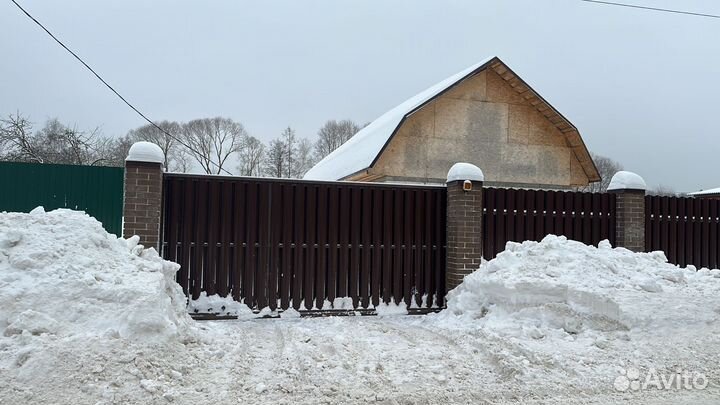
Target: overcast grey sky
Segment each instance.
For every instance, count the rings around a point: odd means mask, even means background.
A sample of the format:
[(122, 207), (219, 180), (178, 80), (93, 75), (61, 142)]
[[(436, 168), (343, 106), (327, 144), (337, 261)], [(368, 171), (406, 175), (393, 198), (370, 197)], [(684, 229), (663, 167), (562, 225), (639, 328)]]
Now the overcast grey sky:
[[(720, 186), (720, 102), (720, 20), (591, 4), (577, 0), (359, 1), (91, 1), (18, 1), (90, 64), (135, 105), (154, 120), (185, 120), (216, 115), (227, 116), (243, 123), (251, 134), (267, 141), (290, 124), (301, 136), (312, 137), (326, 120), (347, 118), (366, 123), (418, 92), (488, 56), (496, 54), (578, 127), (589, 149), (620, 161), (626, 168), (643, 175), (651, 186), (662, 184), (683, 192)], [(0, 115), (21, 111), (38, 124), (53, 116), (82, 128), (102, 127), (106, 135), (121, 135), (144, 122), (7, 0), (0, 0)], [(720, 14), (720, 0), (622, 0), (636, 4)]]

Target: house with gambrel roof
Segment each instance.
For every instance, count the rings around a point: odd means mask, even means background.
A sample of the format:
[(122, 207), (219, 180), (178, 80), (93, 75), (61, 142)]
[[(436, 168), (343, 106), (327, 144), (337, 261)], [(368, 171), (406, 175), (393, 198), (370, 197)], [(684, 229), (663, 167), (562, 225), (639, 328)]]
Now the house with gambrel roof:
[(308, 171), (304, 178), (314, 180), (338, 180), (388, 182), (444, 183), (447, 172), (455, 162), (467, 162), (475, 164), (485, 172), (486, 184), (495, 186), (563, 189), (586, 185), (600, 180), (600, 176), (576, 127), (525, 82), (498, 57), (492, 57), (468, 68), (434, 85), (387, 112), (367, 126)]

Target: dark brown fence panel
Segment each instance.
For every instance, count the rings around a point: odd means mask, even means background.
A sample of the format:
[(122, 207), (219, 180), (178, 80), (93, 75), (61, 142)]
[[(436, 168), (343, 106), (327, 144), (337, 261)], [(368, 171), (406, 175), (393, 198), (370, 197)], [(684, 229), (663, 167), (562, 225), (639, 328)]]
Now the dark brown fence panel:
[(446, 190), (442, 187), (399, 186), (370, 184), (167, 174), (164, 181), (165, 193), (163, 220), (163, 257), (181, 263), (178, 281), (189, 296), (195, 300), (202, 293), (230, 296), (252, 308), (331, 309), (337, 298), (351, 298), (353, 308), (368, 308), (383, 302), (403, 303), (415, 307), (430, 306), (444, 301), (445, 258)]
[(720, 264), (720, 249), (718, 249), (720, 226), (720, 200), (710, 200), (681, 197), (653, 196), (646, 196), (645, 202), (646, 208), (646, 251), (664, 251), (669, 262), (684, 267), (688, 265), (692, 265), (698, 268), (704, 267), (715, 268)]
[(563, 235), (570, 239), (596, 245), (602, 240), (607, 239), (615, 245), (615, 219), (616, 199), (614, 194), (606, 194), (554, 191), (483, 188), (483, 255), (485, 259), (492, 259), (505, 248), (507, 241), (520, 242), (527, 240), (539, 241), (549, 234)]

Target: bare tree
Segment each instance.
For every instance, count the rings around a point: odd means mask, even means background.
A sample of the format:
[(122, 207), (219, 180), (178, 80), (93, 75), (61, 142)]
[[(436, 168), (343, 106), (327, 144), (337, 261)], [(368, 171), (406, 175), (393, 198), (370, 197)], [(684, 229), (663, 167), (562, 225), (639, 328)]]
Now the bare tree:
[(29, 162), (86, 165), (106, 165), (111, 164), (111, 156), (113, 149), (113, 140), (102, 136), (98, 128), (90, 131), (84, 131), (62, 124), (58, 119), (49, 119), (39, 131), (32, 132), (32, 123), (19, 113), (0, 121), (0, 157), (4, 160)]
[(37, 145), (36, 147), (44, 162), (53, 163), (83, 165), (92, 165), (101, 164), (107, 159), (103, 154), (104, 150), (102, 147), (105, 141), (100, 135), (99, 127), (89, 131), (82, 131), (74, 127), (70, 127), (63, 124), (56, 119), (49, 119), (41, 130), (35, 134), (34, 141)]
[(653, 189), (648, 190), (647, 194), (657, 196), (665, 196), (676, 197), (683, 196), (686, 194), (677, 192), (671, 187), (663, 185), (659, 185)]
[(607, 189), (614, 174), (623, 169), (622, 165), (618, 162), (610, 158), (600, 155), (591, 152), (591, 156), (597, 168), (601, 178), (600, 182), (590, 183), (589, 185), (579, 188), (580, 191), (591, 192), (605, 192)]
[(192, 157), (187, 148), (182, 146), (176, 148), (175, 152), (173, 154), (173, 158), (170, 164), (169, 171), (174, 172), (186, 173), (191, 169), (192, 163)]
[(297, 178), (301, 177), (313, 165), (312, 149), (313, 147), (312, 142), (304, 138), (297, 139), (295, 132), (291, 127), (287, 127), (278, 138), (271, 141), (266, 151), (263, 161), (263, 174), (270, 177)]
[(348, 140), (362, 128), (351, 120), (343, 120), (339, 121), (333, 120), (328, 120), (318, 132), (318, 138), (315, 144), (315, 156), (317, 160), (319, 160), (326, 156)]
[(98, 156), (102, 156), (102, 159), (97, 162), (99, 165), (120, 167), (124, 166), (125, 159), (128, 155), (129, 150), (134, 141), (128, 134), (123, 137), (115, 138), (101, 138), (97, 141), (95, 149), (96, 148)]
[(164, 166), (168, 171), (176, 157), (175, 155), (181, 147), (177, 140), (180, 135), (181, 127), (179, 123), (172, 121), (162, 121), (157, 123), (157, 127), (150, 124), (145, 125), (129, 131), (128, 134), (134, 141), (146, 141), (151, 142), (159, 146), (162, 150), (165, 157)]
[(219, 174), (227, 170), (225, 167), (229, 158), (240, 149), (242, 141), (247, 135), (243, 125), (228, 118), (217, 117), (197, 119), (182, 125), (182, 135), (184, 142), (188, 147), (187, 151), (207, 174)]
[(239, 159), (238, 171), (240, 176), (262, 176), (262, 165), (265, 151), (265, 147), (261, 141), (254, 137), (250, 136), (246, 136), (241, 145), (238, 151)]
[(269, 144), (263, 163), (263, 173), (265, 176), (272, 177), (281, 178), (286, 171), (287, 159), (286, 147), (283, 141), (279, 139), (274, 139)]
[(295, 177), (296, 167), (297, 140), (296, 139), (295, 130), (288, 126), (281, 134), (280, 140), (283, 144), (285, 152), (285, 163), (282, 177), (289, 178)]
[(301, 138), (298, 142), (295, 162), (294, 163), (294, 170), (293, 177), (298, 178), (302, 178), (305, 173), (314, 165), (315, 161), (312, 150), (313, 148), (312, 142), (306, 138)]
[(0, 159), (8, 161), (33, 161), (43, 163), (41, 155), (33, 139), (32, 128), (32, 123), (18, 112), (14, 115), (9, 115), (7, 119), (0, 120)]

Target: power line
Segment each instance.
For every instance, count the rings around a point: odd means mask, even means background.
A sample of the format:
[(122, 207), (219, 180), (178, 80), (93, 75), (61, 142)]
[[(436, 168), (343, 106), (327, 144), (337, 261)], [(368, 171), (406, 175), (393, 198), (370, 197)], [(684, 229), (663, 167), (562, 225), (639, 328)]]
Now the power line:
[(647, 10), (680, 14), (687, 15), (704, 17), (713, 18), (720, 18), (720, 15), (716, 15), (703, 13), (699, 13), (680, 10), (667, 9), (629, 4), (613, 2), (597, 0), (579, 0), (581, 1), (600, 4), (617, 6), (640, 9)]
[[(128, 101), (117, 91), (101, 77), (98, 73), (54, 35), (41, 23), (27, 11), (15, 0), (9, 0), (13, 3), (29, 18), (45, 31), (49, 36), (83, 65), (99, 80), (129, 107), (151, 125), (156, 128), (169, 137), (195, 153), (200, 155), (197, 151), (174, 136), (151, 120)], [(233, 174), (223, 168), (211, 160), (208, 161), (227, 174)]]

